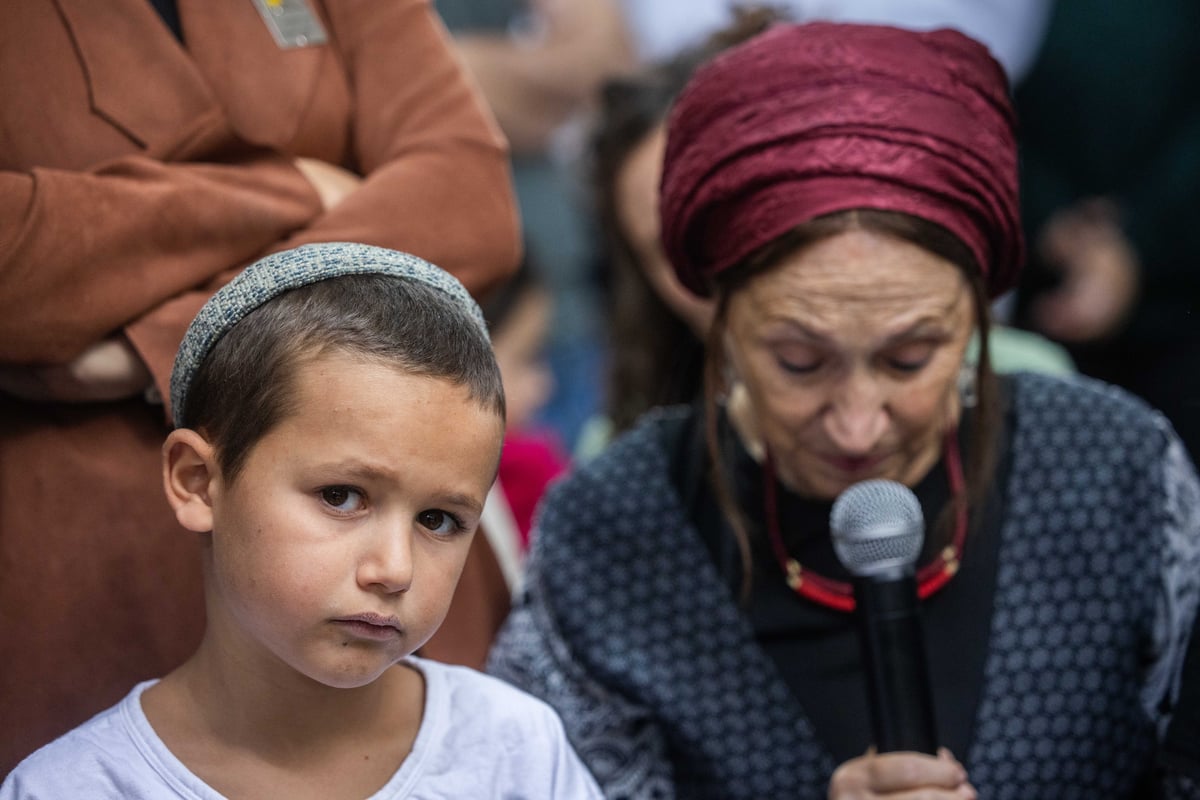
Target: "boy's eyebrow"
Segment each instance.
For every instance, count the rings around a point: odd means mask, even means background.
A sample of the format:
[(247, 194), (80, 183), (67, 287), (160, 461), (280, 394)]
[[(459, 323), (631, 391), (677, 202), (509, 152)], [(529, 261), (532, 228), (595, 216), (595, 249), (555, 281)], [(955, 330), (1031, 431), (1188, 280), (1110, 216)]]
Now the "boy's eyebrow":
[(355, 476), (370, 477), (384, 477), (394, 479), (398, 477), (398, 472), (388, 467), (362, 461), (358, 459), (350, 458), (341, 460), (322, 462), (316, 465), (316, 469), (330, 471), (334, 470)]
[(451, 493), (443, 496), (445, 504), (461, 508), (467, 510), (473, 515), (478, 515), (482, 513), (482, 505), (470, 496), (458, 493)]

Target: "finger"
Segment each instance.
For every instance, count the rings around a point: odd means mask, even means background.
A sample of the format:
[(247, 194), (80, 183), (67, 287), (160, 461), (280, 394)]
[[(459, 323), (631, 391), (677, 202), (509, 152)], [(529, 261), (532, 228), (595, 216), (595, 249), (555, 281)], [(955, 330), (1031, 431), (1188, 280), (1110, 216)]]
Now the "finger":
[(1039, 257), (1053, 264), (1067, 260), (1080, 245), (1084, 236), (1087, 225), (1080, 213), (1073, 209), (1058, 212), (1042, 227), (1036, 246)]
[(1031, 304), (1030, 312), (1033, 323), (1037, 330), (1052, 338), (1060, 338), (1073, 328), (1073, 324), (1070, 299), (1056, 292), (1039, 297)]
[[(968, 784), (964, 784), (954, 789), (923, 788), (886, 795), (886, 800), (977, 800), (977, 792)], [(880, 800), (885, 800), (881, 796)]]
[(889, 794), (885, 800), (977, 800), (977, 792), (968, 784), (964, 784), (952, 790), (923, 788), (905, 792)]
[(1119, 207), (1113, 198), (1108, 196), (1097, 196), (1086, 199), (1079, 204), (1079, 209), (1082, 215), (1089, 220), (1109, 224), (1116, 224), (1119, 220)]
[(955, 760), (915, 753), (898, 752), (880, 755), (870, 760), (868, 776), (871, 791), (882, 794), (892, 792), (910, 791), (918, 787), (933, 789), (954, 790), (967, 782), (966, 770)]
[(1095, 335), (1095, 324), (1088, 309), (1082, 306), (1075, 295), (1056, 295), (1039, 298), (1030, 309), (1034, 323), (1038, 330), (1050, 338), (1065, 342), (1080, 342), (1087, 341)]

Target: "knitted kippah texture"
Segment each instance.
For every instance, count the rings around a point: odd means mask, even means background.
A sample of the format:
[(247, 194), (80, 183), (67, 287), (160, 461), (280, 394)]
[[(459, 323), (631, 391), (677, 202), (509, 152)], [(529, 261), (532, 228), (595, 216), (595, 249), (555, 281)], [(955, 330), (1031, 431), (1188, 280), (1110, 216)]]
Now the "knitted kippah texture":
[(486, 340), (488, 336), (486, 323), (479, 307), (459, 281), (447, 272), (416, 256), (383, 248), (353, 243), (334, 242), (311, 244), (267, 256), (252, 264), (215, 294), (202, 308), (188, 328), (175, 359), (170, 383), (173, 422), (179, 428), (189, 388), (200, 366), (217, 341), (253, 310), (286, 291), (332, 278), (350, 275), (381, 274), (418, 281), (442, 291), (461, 306), (473, 319)]

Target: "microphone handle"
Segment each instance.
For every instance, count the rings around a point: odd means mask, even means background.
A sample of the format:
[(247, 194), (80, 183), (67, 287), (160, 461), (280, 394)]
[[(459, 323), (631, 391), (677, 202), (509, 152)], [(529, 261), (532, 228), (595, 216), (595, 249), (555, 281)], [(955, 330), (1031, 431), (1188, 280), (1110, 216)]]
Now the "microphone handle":
[(938, 747), (927, 661), (919, 615), (915, 577), (909, 575), (895, 578), (856, 578), (854, 586), (874, 742), (878, 752), (912, 751), (935, 755)]

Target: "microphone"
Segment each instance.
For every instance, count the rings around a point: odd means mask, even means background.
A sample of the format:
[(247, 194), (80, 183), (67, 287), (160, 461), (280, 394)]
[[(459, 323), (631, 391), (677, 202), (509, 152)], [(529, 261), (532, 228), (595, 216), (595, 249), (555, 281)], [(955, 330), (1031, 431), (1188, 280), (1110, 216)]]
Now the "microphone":
[(924, 519), (915, 493), (902, 484), (887, 480), (870, 480), (855, 484), (837, 496), (830, 517), (833, 546), (840, 561), (852, 575), (858, 626), (866, 676), (867, 692), (875, 747), (879, 752), (908, 751), (936, 754), (937, 747), (931, 687), (918, 609), (915, 568), (924, 540)]

